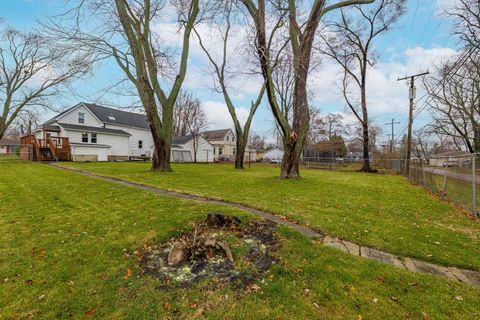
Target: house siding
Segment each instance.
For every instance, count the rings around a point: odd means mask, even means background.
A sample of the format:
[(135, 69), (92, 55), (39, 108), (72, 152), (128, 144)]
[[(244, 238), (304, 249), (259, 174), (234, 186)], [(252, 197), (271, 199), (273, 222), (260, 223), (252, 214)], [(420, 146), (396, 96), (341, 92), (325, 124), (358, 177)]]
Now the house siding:
[[(67, 123), (87, 126), (98, 127), (103, 127), (103, 123), (98, 120), (92, 113), (90, 113), (92, 112), (82, 105), (78, 106), (78, 107), (71, 110), (57, 119), (58, 122), (62, 123)], [(80, 113), (84, 113), (84, 123), (79, 123), (78, 120), (78, 114)]]
[[(151, 134), (150, 130), (129, 127), (109, 124), (105, 124), (106, 128), (123, 130), (131, 135), (129, 139), (128, 146), (129, 151), (128, 155), (133, 156), (138, 156), (146, 154), (152, 156), (154, 148), (153, 138)], [(140, 149), (138, 147), (138, 141), (141, 140), (144, 148)]]

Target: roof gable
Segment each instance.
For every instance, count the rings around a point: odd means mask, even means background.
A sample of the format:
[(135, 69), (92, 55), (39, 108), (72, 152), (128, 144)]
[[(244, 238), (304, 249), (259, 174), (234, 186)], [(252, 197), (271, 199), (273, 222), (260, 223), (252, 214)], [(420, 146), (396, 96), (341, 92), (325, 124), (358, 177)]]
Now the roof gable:
[(205, 131), (203, 134), (203, 136), (208, 140), (220, 140), (224, 139), (227, 134), (230, 133), (234, 134), (233, 133), (231, 129), (220, 129), (218, 130)]
[(146, 129), (150, 129), (149, 123), (147, 119), (146, 115), (116, 109), (97, 105), (95, 104), (83, 103), (101, 122), (106, 123), (117, 125)]

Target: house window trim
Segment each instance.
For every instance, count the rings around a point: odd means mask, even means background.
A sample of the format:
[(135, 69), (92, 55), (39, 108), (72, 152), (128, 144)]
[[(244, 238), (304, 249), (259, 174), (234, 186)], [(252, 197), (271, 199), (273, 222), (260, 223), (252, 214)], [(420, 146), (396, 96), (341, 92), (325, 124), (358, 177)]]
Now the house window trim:
[(80, 124), (84, 124), (85, 122), (85, 113), (83, 112), (79, 112), (78, 115), (78, 123)]
[(138, 148), (139, 150), (143, 150), (143, 140), (138, 140)]
[[(97, 143), (98, 139), (97, 133), (90, 133), (90, 142), (95, 144)], [(94, 138), (95, 136), (95, 140), (94, 142)]]
[(82, 132), (81, 139), (82, 143), (88, 143), (88, 136), (89, 136), (87, 132)]

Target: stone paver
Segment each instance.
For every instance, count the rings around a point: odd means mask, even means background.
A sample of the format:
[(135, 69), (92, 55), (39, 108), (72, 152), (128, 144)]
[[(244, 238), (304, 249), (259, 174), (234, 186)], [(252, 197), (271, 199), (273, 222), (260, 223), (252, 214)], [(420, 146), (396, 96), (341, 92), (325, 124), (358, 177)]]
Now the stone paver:
[(272, 221), (278, 224), (287, 226), (308, 237), (313, 238), (321, 238), (324, 245), (335, 248), (350, 254), (363, 257), (392, 265), (398, 268), (406, 269), (413, 272), (424, 273), (428, 273), (469, 284), (480, 286), (480, 272), (452, 267), (446, 267), (406, 257), (402, 259), (392, 254), (367, 247), (360, 246), (357, 244), (332, 237), (309, 227), (279, 217), (271, 213), (252, 208), (241, 204), (215, 199), (172, 191), (167, 190), (114, 178), (99, 175), (89, 172), (71, 168), (61, 167), (53, 164), (49, 164), (50, 166), (64, 170), (74, 172), (95, 178), (127, 186), (145, 190), (178, 198), (192, 200), (207, 203), (225, 205), (249, 212), (267, 220)]

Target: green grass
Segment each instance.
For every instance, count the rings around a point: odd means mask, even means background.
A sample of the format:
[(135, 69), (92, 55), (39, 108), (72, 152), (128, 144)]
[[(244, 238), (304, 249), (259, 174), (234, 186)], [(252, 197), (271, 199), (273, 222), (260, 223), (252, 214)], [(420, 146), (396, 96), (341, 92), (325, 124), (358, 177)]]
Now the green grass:
[(174, 172), (166, 174), (150, 172), (148, 163), (63, 163), (63, 165), (167, 189), (232, 201), (279, 214), (345, 239), (401, 255), (413, 257), (441, 264), (480, 270), (480, 221), (469, 218), (463, 213), (436, 198), (420, 187), (412, 186), (404, 177), (375, 174), (367, 174), (355, 172), (336, 172), (317, 170), (302, 170), (302, 180), (282, 180), (278, 178), (279, 170), (277, 166), (258, 165), (242, 171), (233, 169), (231, 165), (209, 164), (184, 164), (174, 165)]
[[(365, 319), (393, 319), (478, 319), (480, 315), (478, 307), (480, 289), (428, 275), (418, 275), (375, 262), (355, 257), (318, 244), (286, 228), (281, 228), (278, 232), (282, 243), (281, 260), (259, 285), (263, 290), (255, 294), (232, 290), (229, 286), (206, 282), (187, 289), (158, 290), (161, 281), (147, 276), (141, 276), (133, 255), (127, 256), (125, 252), (131, 253), (140, 247), (168, 239), (191, 227), (189, 222), (202, 219), (208, 211), (219, 210), (238, 216), (244, 221), (250, 217), (245, 213), (222, 206), (207, 205), (170, 198), (156, 194), (94, 179), (33, 163), (5, 162), (0, 164), (0, 299), (0, 319), (40, 319), (83, 318), (88, 315), (100, 319), (172, 319), (193, 318), (201, 308), (206, 313), (198, 318), (218, 319), (357, 319), (360, 314)], [(132, 277), (126, 277), (128, 268), (133, 271)]]

